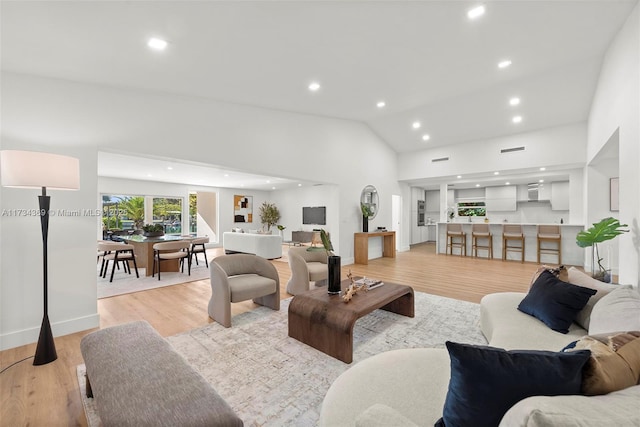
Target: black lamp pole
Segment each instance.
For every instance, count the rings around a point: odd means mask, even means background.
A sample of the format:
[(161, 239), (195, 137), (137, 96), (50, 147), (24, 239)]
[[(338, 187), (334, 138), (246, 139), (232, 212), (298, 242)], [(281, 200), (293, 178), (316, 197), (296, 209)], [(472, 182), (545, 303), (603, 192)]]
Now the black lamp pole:
[(44, 313), (35, 355), (33, 365), (43, 365), (55, 361), (57, 357), (54, 340), (48, 316), (48, 262), (47, 257), (48, 251), (47, 247), (50, 200), (50, 196), (46, 196), (46, 187), (42, 187), (42, 195), (38, 196), (39, 200), (43, 247), (43, 282), (44, 304)]

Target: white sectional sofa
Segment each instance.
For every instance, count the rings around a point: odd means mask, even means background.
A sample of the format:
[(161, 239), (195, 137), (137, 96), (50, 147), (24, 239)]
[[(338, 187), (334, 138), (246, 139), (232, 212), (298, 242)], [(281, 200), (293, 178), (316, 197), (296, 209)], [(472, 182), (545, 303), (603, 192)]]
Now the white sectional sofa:
[(274, 259), (282, 257), (282, 237), (278, 235), (266, 234), (260, 234), (237, 232), (223, 232), (223, 246), (226, 253), (244, 253), (253, 254), (268, 259)]
[[(431, 426), (441, 418), (451, 375), (450, 358), (446, 349), (425, 348), (396, 350), (383, 353), (361, 361), (343, 373), (332, 385), (326, 395), (321, 409), (320, 426), (327, 427), (360, 426), (365, 427), (383, 426), (388, 427)], [(640, 384), (604, 395), (594, 396), (573, 395), (567, 396), (536, 396), (525, 398), (510, 408), (501, 420), (500, 427), (540, 427), (544, 426), (583, 427), (610, 425), (629, 427), (640, 425)], [(481, 328), (490, 346), (508, 349), (546, 350), (556, 352), (587, 334), (587, 330), (574, 323), (567, 334), (555, 332), (535, 318), (521, 312), (517, 308), (526, 293), (499, 293), (485, 296), (481, 302)], [(640, 323), (640, 309), (636, 315)], [(637, 300), (632, 308), (637, 309)], [(618, 303), (610, 307), (621, 307)]]

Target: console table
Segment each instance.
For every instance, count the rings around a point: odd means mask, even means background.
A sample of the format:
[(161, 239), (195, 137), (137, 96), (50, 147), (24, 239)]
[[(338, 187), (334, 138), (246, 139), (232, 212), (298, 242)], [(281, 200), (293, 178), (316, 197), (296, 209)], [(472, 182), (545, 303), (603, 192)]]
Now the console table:
[(383, 257), (396, 258), (396, 236), (395, 231), (384, 231), (382, 232), (376, 232), (354, 233), (354, 255), (356, 264), (368, 264), (368, 244), (369, 238), (376, 237), (381, 237), (383, 240)]

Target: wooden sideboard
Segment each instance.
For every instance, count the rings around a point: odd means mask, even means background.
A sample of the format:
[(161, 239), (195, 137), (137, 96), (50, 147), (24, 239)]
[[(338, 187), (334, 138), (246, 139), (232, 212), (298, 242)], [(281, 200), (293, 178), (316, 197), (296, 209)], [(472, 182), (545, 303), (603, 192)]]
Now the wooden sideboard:
[(383, 240), (383, 257), (396, 258), (396, 235), (395, 231), (384, 231), (382, 232), (374, 232), (354, 233), (354, 260), (356, 264), (368, 264), (368, 251), (369, 239), (373, 237), (381, 237)]

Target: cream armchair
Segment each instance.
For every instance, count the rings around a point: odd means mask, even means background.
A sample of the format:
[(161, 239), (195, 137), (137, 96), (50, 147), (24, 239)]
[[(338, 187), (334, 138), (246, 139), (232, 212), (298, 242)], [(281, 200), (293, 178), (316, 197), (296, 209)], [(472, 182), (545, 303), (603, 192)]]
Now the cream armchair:
[(210, 317), (225, 327), (231, 327), (231, 303), (239, 302), (251, 299), (257, 304), (269, 307), (274, 310), (280, 310), (280, 287), (279, 278), (276, 268), (267, 260), (258, 256), (249, 254), (235, 254), (216, 257), (210, 264), (210, 280), (212, 292), (208, 307), (208, 312)]
[(326, 251), (320, 250), (309, 251), (304, 247), (293, 247), (288, 250), (288, 261), (292, 273), (286, 289), (289, 294), (295, 295), (309, 290), (310, 286), (310, 282), (314, 282), (318, 285), (320, 281), (326, 281), (328, 276), (327, 255)]

